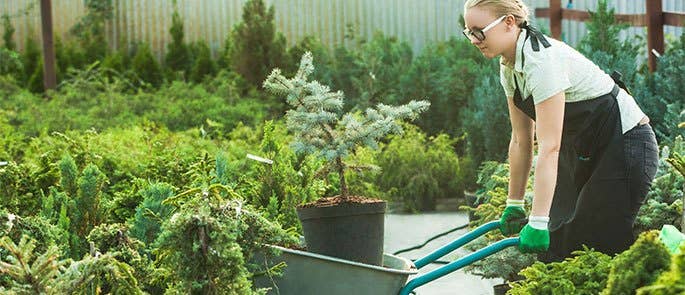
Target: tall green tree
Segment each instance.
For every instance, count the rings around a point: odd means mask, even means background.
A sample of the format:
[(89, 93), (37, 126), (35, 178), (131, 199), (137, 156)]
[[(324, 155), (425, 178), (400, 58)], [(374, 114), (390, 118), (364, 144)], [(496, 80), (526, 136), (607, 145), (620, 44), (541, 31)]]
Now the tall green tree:
[(13, 35), (15, 31), (15, 29), (11, 23), (9, 15), (5, 14), (2, 17), (3, 30), (3, 34), (4, 48), (5, 48), (12, 51), (16, 49), (16, 44), (13, 39)]
[(108, 51), (108, 44), (106, 39), (105, 22), (113, 17), (114, 8), (112, 0), (85, 0), (84, 2), (87, 13), (70, 29), (71, 33), (77, 37), (80, 43), (86, 57), (86, 63), (90, 63), (104, 59)]
[(191, 58), (188, 45), (184, 41), (184, 25), (183, 20), (176, 7), (176, 1), (174, 1), (174, 11), (172, 15), (172, 25), (169, 31), (173, 41), (167, 45), (167, 53), (165, 57), (165, 66), (172, 71), (177, 72), (183, 72), (184, 77), (188, 77), (191, 64)]
[(141, 82), (147, 83), (156, 88), (162, 84), (164, 79), (162, 74), (160, 65), (155, 58), (148, 44), (144, 43), (138, 46), (137, 50), (132, 62), (133, 71), (137, 74)]
[(284, 58), (285, 54), (285, 39), (283, 35), (277, 32), (274, 23), (274, 10), (273, 6), (267, 8), (263, 0), (249, 0), (244, 3), (243, 10), (242, 21), (234, 27), (231, 34), (232, 46), (230, 54), (230, 61), (234, 70), (241, 75), (251, 84), (256, 87), (260, 86), (266, 77), (270, 69), (277, 67), (282, 68), (285, 66)]
[(30, 36), (26, 38), (23, 52), (21, 56), (23, 67), (24, 70), (19, 80), (23, 83), (27, 84), (36, 71), (42, 71), (42, 66), (41, 62), (42, 58), (41, 51), (37, 42), (35, 39)]
[(579, 46), (581, 53), (588, 54), (594, 51), (600, 51), (612, 54), (620, 53), (623, 49), (624, 44), (619, 39), (619, 33), (629, 26), (624, 23), (618, 23), (615, 18), (615, 9), (609, 7), (607, 0), (598, 0), (596, 11), (589, 11), (590, 19), (586, 23), (587, 33), (580, 42)]

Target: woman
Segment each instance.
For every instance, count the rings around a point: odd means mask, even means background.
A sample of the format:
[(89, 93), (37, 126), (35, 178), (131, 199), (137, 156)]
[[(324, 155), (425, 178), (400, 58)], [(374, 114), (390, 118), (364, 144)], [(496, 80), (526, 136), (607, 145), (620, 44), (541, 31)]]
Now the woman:
[[(528, 25), (528, 9), (521, 0), (467, 0), (465, 4), (465, 36), (488, 58), (500, 57), (500, 80), (507, 98), (512, 134), (509, 148), (510, 176), (507, 205), (501, 217), (501, 231), (506, 235), (519, 234), (521, 252), (540, 252), (539, 259), (546, 262), (561, 261), (584, 245), (607, 254), (615, 254), (627, 249), (634, 241), (632, 225), (654, 177), (658, 160), (658, 147), (648, 119), (625, 88), (617, 75), (609, 76), (592, 62), (566, 44), (548, 37)], [(535, 169), (534, 194), (532, 208), (526, 224), (523, 198), (529, 173), (532, 166), (534, 135), (537, 139), (538, 153)]]

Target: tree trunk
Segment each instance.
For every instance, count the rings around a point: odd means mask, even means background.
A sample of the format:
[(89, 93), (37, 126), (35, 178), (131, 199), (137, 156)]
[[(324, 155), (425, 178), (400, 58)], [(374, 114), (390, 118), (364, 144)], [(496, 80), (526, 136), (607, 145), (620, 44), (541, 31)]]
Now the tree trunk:
[(336, 164), (340, 180), (340, 195), (343, 199), (348, 197), (348, 190), (345, 178), (344, 171), (345, 173), (344, 165), (341, 158), (339, 157), (337, 158), (336, 159)]

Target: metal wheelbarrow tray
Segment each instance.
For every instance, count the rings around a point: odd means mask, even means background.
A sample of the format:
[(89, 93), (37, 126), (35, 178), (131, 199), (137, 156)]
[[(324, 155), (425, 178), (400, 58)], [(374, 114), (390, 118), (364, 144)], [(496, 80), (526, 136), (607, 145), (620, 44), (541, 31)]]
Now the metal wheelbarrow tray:
[(383, 267), (355, 262), (318, 254), (275, 246), (270, 246), (281, 251), (281, 255), (270, 259), (266, 261), (267, 265), (274, 265), (283, 262), (287, 265), (283, 271), (283, 276), (270, 278), (264, 275), (255, 278), (255, 285), (261, 288), (272, 287), (268, 294), (295, 295), (317, 295), (321, 294), (332, 295), (354, 294), (365, 295), (404, 295), (409, 294), (415, 289), (419, 287), (511, 246), (519, 245), (519, 238), (509, 238), (499, 241), (432, 271), (418, 276), (407, 282), (408, 276), (417, 274), (419, 269), (442, 257), (484, 234), (499, 227), (499, 221), (491, 221), (471, 231), (413, 263), (408, 259), (386, 253), (384, 254)]

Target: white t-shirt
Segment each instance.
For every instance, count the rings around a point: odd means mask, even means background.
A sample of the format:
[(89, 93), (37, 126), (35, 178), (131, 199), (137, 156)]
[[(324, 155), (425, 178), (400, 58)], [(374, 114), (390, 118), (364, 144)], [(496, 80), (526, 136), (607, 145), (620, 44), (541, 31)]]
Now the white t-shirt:
[[(506, 65), (501, 62), (500, 71), (500, 82), (504, 89), (506, 96), (510, 98), (514, 96), (515, 89), (514, 74), (522, 95), (522, 99), (526, 99), (532, 95), (535, 105), (562, 91), (565, 93), (565, 102), (570, 103), (593, 99), (611, 92), (615, 84), (612, 78), (591, 61), (573, 48), (562, 42), (546, 36), (551, 46), (546, 48), (540, 43), (540, 50), (536, 52), (532, 49), (530, 38), (526, 41), (526, 30), (522, 29), (517, 41), (515, 63), (514, 67)], [(636, 126), (645, 115), (631, 96), (621, 88), (617, 97), (623, 132), (624, 133)], [(523, 61), (522, 54), (526, 56)]]

